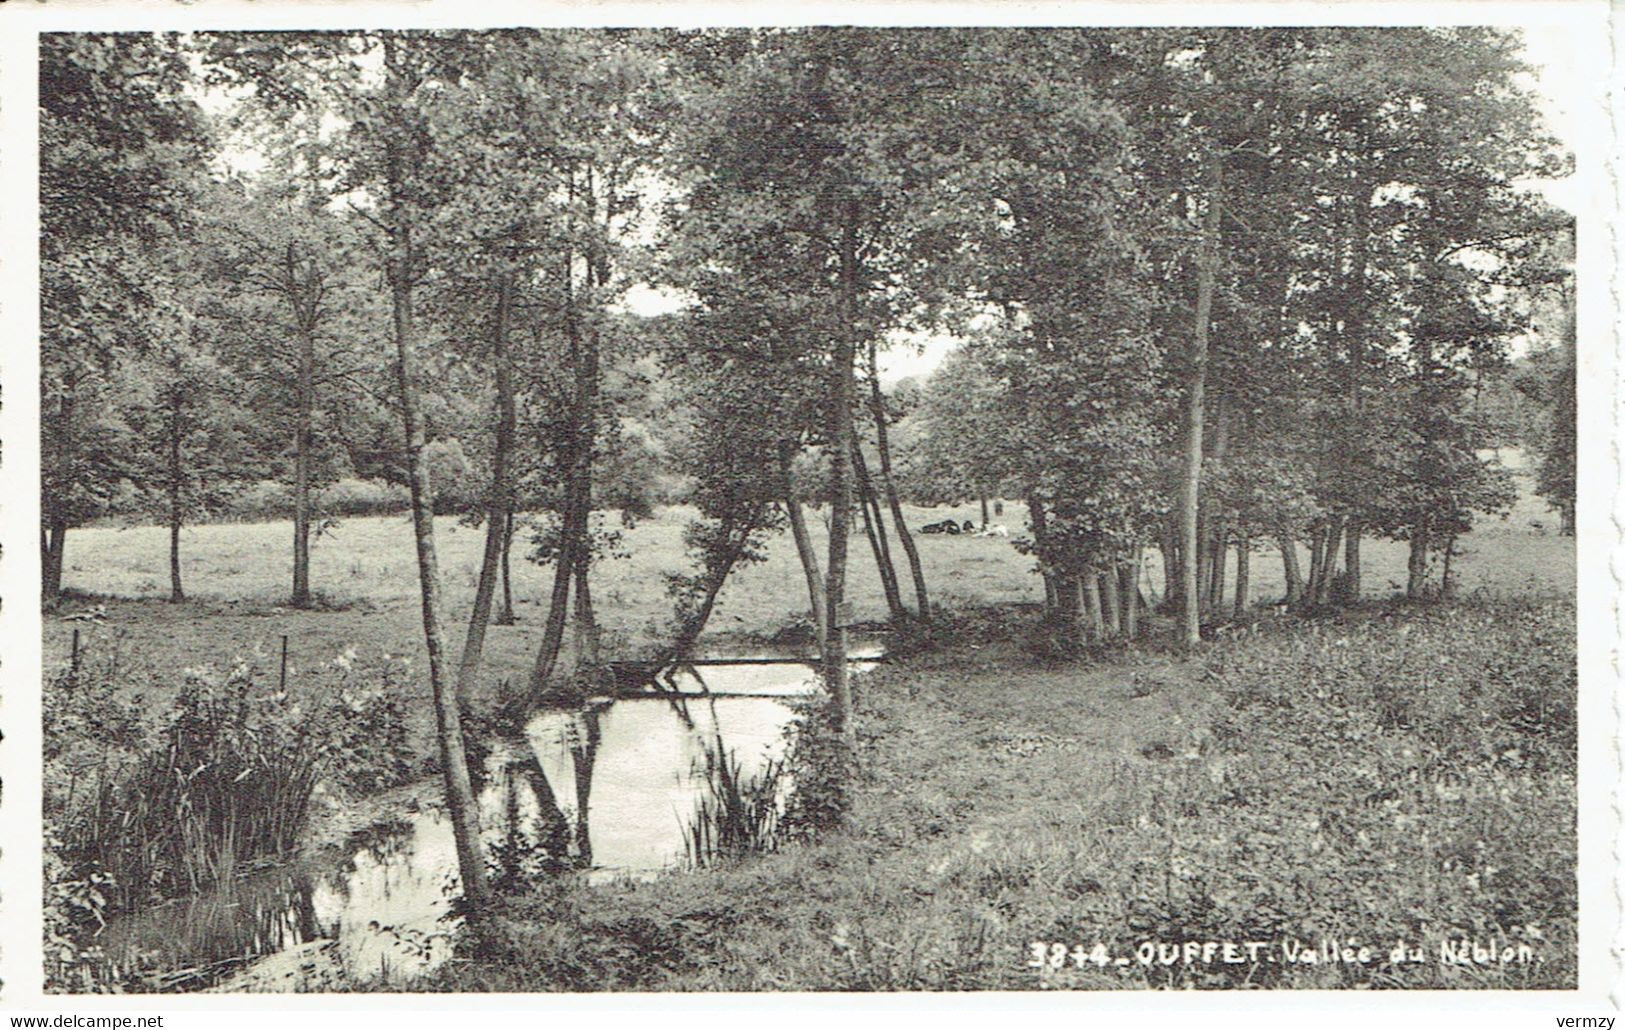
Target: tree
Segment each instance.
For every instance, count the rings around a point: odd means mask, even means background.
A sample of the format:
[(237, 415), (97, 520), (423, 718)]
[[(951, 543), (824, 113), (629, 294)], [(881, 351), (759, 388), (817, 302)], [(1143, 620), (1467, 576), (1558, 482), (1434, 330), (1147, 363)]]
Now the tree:
[(155, 331), (152, 314), (167, 304), (167, 282), (157, 259), (183, 219), (202, 154), (199, 114), (183, 92), (186, 68), (173, 38), (127, 34), (43, 34), (40, 48), (41, 234), (41, 310), (42, 600), (53, 607), (59, 598), (68, 529), (99, 511), (135, 460), (115, 398), (118, 369), (147, 350)]
[(285, 186), (253, 190), (219, 184), (211, 191), (198, 221), (209, 249), (210, 271), (226, 286), (214, 303), (214, 318), (228, 329), (224, 352), (249, 387), (254, 403), (292, 429), (282, 440), (272, 433), (265, 446), (268, 453), (291, 453), (287, 476), (292, 485), (293, 525), (290, 606), (303, 609), (314, 603), (309, 571), (311, 539), (319, 517), (313, 497), (318, 486), (333, 478), (341, 438), (359, 400), (378, 392), (377, 343), (370, 328), (376, 302), (359, 284), (355, 227), (329, 209), (330, 191), (316, 172), (302, 178), (286, 167), (290, 151), (302, 162), (316, 162), (312, 144), (279, 142), (269, 179)]

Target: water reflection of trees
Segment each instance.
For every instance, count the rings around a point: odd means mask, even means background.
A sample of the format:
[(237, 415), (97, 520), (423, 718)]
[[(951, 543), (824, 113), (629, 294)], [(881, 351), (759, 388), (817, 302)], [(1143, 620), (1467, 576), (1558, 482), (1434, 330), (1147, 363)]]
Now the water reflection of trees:
[(236, 878), (186, 901), (147, 907), (136, 913), (109, 922), (100, 940), (109, 965), (109, 982), (125, 982), (165, 991), (203, 988), (253, 960), (324, 936), (312, 902), (313, 882), (305, 871), (298, 869), (273, 869), (248, 877)]
[(494, 884), (500, 888), (521, 887), (542, 877), (591, 866), (591, 848), (586, 814), (593, 767), (601, 738), (595, 711), (588, 711), (572, 721), (565, 743), (570, 753), (576, 781), (576, 817), (573, 823), (566, 815), (535, 754), (528, 749), (513, 748), (498, 769), (490, 770), (493, 788), (500, 791), (499, 830), (487, 848)]

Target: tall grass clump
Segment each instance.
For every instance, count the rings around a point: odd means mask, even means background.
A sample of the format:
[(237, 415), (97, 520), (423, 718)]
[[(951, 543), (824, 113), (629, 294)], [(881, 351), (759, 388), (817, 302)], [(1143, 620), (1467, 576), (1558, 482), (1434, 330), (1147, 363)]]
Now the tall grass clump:
[(776, 850), (782, 837), (781, 822), (787, 777), (784, 760), (769, 759), (757, 775), (746, 776), (734, 750), (726, 748), (719, 734), (707, 739), (691, 773), (704, 783), (692, 819), (684, 827), (685, 852), (690, 863), (697, 869), (735, 861), (746, 855)]
[(115, 908), (137, 908), (151, 894), (171, 896), (197, 892), (232, 876), (240, 864), (292, 852), (304, 827), (310, 799), (321, 770), (321, 754), (310, 725), (283, 707), (280, 698), (255, 695), (246, 667), (238, 667), (220, 679), (192, 670), (156, 743), (101, 777), (88, 805), (69, 826), (68, 849), (90, 858), (113, 879)]
[(296, 851), (303, 838), (317, 784), (324, 781), (339, 797), (355, 797), (409, 780), (412, 769), (392, 664), (365, 665), (348, 652), (313, 673), (320, 702), (302, 706), (268, 683), (271, 674), (245, 662), (222, 674), (209, 669), (189, 669), (172, 706), (154, 714), (141, 701), (147, 689), (160, 686), (164, 673), (143, 665), (118, 642), (47, 678), (44, 702), (47, 950), (58, 965), (50, 981), (64, 990), (93, 989), (100, 974), (97, 941), (109, 918), (140, 911), (163, 899), (195, 895)]

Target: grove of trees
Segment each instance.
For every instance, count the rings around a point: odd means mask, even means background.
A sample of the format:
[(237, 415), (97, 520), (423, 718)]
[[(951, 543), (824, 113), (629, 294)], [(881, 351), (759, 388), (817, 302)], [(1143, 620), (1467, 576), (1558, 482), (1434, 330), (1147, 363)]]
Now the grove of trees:
[[(1565, 171), (1525, 88), (1516, 33), (1488, 28), (1156, 29), (816, 29), (55, 35), (41, 41), (43, 602), (57, 604), (73, 527), (134, 506), (171, 527), (172, 599), (183, 600), (181, 527), (267, 479), (287, 485), (292, 517), (288, 603), (317, 604), (309, 553), (325, 519), (320, 489), (346, 477), (395, 484), (409, 497), (444, 771), (468, 898), (477, 910), (485, 883), (459, 721), (492, 621), (512, 621), (512, 546), (553, 568), (545, 631), (530, 674), (532, 697), (600, 662), (593, 562), (615, 544), (594, 511), (648, 512), (656, 470), (686, 483), (694, 573), (674, 579), (670, 658), (692, 649), (728, 576), (778, 531), (794, 536), (838, 729), (850, 733), (855, 713), (846, 675), (850, 566), (867, 545), (898, 623), (932, 619), (931, 586), (901, 500), (1005, 497), (1026, 506), (1022, 546), (1043, 578), (1047, 607), (1084, 642), (1148, 633), (1145, 555), (1162, 554), (1161, 602), (1184, 643), (1251, 604), (1250, 556), (1279, 550), (1292, 606), (1346, 605), (1363, 594), (1361, 543), (1377, 537), (1407, 542), (1411, 598), (1448, 593), (1457, 538), (1511, 497), (1479, 399), (1536, 320), (1564, 324), (1572, 221), (1518, 184)], [(1552, 368), (1526, 391), (1555, 413), (1541, 434), (1540, 488), (1573, 528), (1573, 318)], [(434, 514), (451, 509), (485, 528), (482, 566), (459, 652), (439, 585)], [(904, 333), (956, 333), (962, 346), (923, 388), (887, 391), (879, 356)], [(642, 290), (669, 298), (668, 313), (641, 318), (627, 299)], [(828, 520), (827, 550), (814, 549), (809, 507)], [(566, 631), (579, 669), (560, 669)]]

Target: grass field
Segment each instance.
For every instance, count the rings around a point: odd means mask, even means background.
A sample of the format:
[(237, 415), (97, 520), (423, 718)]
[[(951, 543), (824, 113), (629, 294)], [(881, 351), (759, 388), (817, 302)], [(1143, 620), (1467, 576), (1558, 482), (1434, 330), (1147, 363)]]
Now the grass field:
[[(194, 526), (182, 531), (183, 575), (190, 601), (167, 604), (167, 531), (161, 527), (79, 528), (69, 538), (64, 580), (66, 589), (95, 599), (65, 605), (66, 615), (98, 602), (107, 608), (101, 626), (81, 626), (84, 646), (94, 648), (113, 635), (159, 668), (174, 668), (275, 652), (286, 633), (294, 671), (325, 662), (349, 649), (412, 656), (423, 655), (416, 569), (409, 521), (403, 517), (347, 518), (313, 544), (312, 585), (336, 610), (300, 611), (282, 607), (288, 589), (292, 530), (288, 522)], [(681, 534), (693, 511), (674, 506), (624, 532), (621, 557), (594, 567), (594, 601), (612, 651), (633, 654), (658, 644), (671, 610), (664, 575), (688, 570)], [(1528, 490), (1508, 519), (1488, 518), (1463, 543), (1458, 565), (1461, 592), (1504, 596), (1572, 596), (1575, 571), (1573, 540), (1553, 533), (1554, 519)], [(1007, 539), (917, 535), (933, 604), (952, 607), (1042, 600), (1041, 580)], [(727, 639), (760, 637), (805, 615), (807, 602), (792, 542), (785, 532), (767, 541), (765, 561), (737, 570), (720, 597), (707, 638), (725, 648)], [(516, 542), (514, 585), (518, 625), (492, 628), (487, 645), (488, 683), (524, 677), (539, 641), (552, 569), (519, 560)], [(443, 587), (454, 642), (460, 640), (476, 580), (483, 533), (447, 516), (436, 521)], [(1363, 552), (1367, 596), (1388, 597), (1404, 582), (1406, 551), (1403, 543), (1368, 539)], [(885, 618), (885, 599), (862, 534), (853, 538), (851, 594), (857, 619)], [(1254, 598), (1278, 598), (1285, 588), (1279, 553), (1265, 549), (1254, 556)], [(48, 616), (44, 630), (47, 663), (66, 659), (73, 625)], [(912, 528), (943, 518), (976, 519), (973, 505), (904, 509)], [(1149, 552), (1144, 587), (1154, 600), (1163, 580), (1155, 550)], [(1017, 535), (1024, 529), (1025, 507), (1008, 502), (999, 521)], [(816, 545), (823, 554), (825, 529), (815, 511), (810, 521)]]

